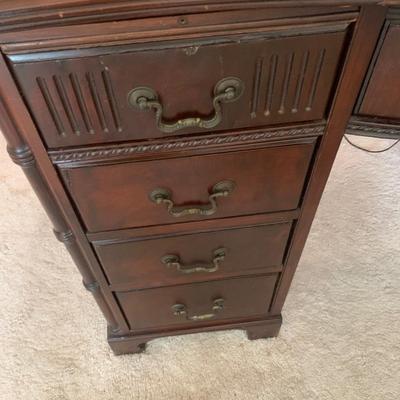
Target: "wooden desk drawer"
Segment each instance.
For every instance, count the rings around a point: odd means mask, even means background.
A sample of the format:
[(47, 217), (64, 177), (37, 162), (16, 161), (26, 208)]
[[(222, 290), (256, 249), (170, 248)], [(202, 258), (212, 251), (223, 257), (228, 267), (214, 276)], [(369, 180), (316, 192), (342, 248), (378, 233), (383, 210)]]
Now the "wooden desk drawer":
[(292, 223), (287, 222), (273, 224), (239, 228), (229, 228), (212, 232), (192, 233), (181, 235), (175, 235), (159, 238), (148, 237), (111, 244), (99, 243), (94, 243), (95, 249), (110, 283), (115, 290), (137, 289), (187, 283), (199, 280), (219, 279), (223, 277), (251, 273), (256, 273), (271, 267), (281, 267)]
[[(315, 145), (314, 139), (310, 139), (310, 143), (281, 146), (225, 153), (158, 160), (124, 163), (112, 165), (90, 166), (63, 170), (64, 180), (88, 230), (94, 232), (153, 225), (168, 224), (208, 218), (215, 218), (295, 209), (298, 207), (308, 169)], [(218, 185), (221, 181), (226, 184)]]
[[(345, 36), (345, 31), (339, 32), (302, 35), (284, 38), (226, 39), (220, 44), (218, 40), (194, 41), (191, 46), (172, 42), (160, 48), (149, 47), (140, 51), (128, 46), (113, 49), (79, 50), (79, 57), (67, 56), (61, 52), (58, 60), (41, 61), (45, 57), (55, 58), (57, 54), (28, 55), (25, 59), (36, 62), (19, 62), (13, 65), (15, 74), (45, 141), (49, 148), (163, 137), (180, 134), (234, 129), (323, 119), (326, 115), (328, 103), (336, 77)], [(133, 99), (146, 98), (156, 100), (160, 103), (144, 110), (130, 106), (129, 95), (132, 90), (145, 87), (152, 89), (155, 97), (150, 96), (148, 90), (136, 92), (140, 94)], [(228, 87), (234, 87), (238, 96), (226, 102), (215, 96), (224, 92)], [(221, 91), (216, 90), (218, 83), (225, 79)], [(155, 111), (157, 107), (161, 118), (157, 123)], [(232, 81), (232, 77), (238, 79), (240, 90)]]
[(117, 293), (115, 293), (133, 331), (155, 328), (162, 328), (174, 326), (190, 327), (194, 325), (204, 325), (211, 324), (215, 321), (265, 316), (268, 312), (276, 281), (277, 275), (268, 275), (249, 278), (241, 278), (163, 288)]

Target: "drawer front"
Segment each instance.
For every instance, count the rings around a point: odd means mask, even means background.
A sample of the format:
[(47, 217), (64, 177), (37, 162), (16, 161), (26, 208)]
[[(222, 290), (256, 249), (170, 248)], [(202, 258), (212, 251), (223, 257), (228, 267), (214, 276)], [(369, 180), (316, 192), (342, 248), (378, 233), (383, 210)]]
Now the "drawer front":
[(313, 143), (273, 147), (228, 153), (100, 166), (74, 168), (63, 170), (65, 182), (88, 230), (94, 232), (161, 224), (168, 224), (208, 218), (215, 218), (296, 209), (298, 206), (315, 144)]
[[(141, 51), (126, 47), (104, 50), (104, 54), (92, 56), (93, 49), (79, 51), (80, 57), (65, 58), (62, 52), (58, 61), (50, 60), (31, 62), (21, 62), (13, 65), (15, 75), (48, 147), (52, 148), (160, 137), (182, 134), (316, 120), (324, 118), (337, 72), (346, 32), (336, 32), (283, 38), (250, 40), (249, 36), (243, 40), (227, 38), (223, 44), (211, 40), (194, 42), (192, 46), (171, 43), (163, 49), (151, 47)], [(35, 59), (33, 54), (25, 59)]]
[(218, 279), (227, 275), (253, 273), (272, 266), (281, 266), (291, 227), (291, 222), (223, 230), (215, 232), (196, 233), (153, 239), (149, 238), (105, 245), (95, 243), (94, 246), (111, 285), (122, 285), (132, 288), (144, 288), (186, 283), (196, 280)]
[(250, 278), (239, 278), (212, 282), (191, 284), (173, 287), (116, 293), (119, 302), (133, 331), (174, 326), (188, 327), (211, 324), (216, 321), (245, 318), (251, 318), (265, 316), (268, 312), (277, 276), (270, 275)]

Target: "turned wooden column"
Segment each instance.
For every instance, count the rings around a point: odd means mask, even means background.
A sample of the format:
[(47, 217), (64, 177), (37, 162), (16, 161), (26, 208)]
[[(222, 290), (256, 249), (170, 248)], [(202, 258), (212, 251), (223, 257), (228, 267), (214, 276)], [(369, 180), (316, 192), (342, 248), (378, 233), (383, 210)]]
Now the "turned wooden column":
[(88, 264), (77, 243), (74, 235), (65, 220), (52, 194), (48, 188), (42, 176), (31, 149), (25, 144), (11, 118), (6, 105), (0, 95), (0, 128), (7, 142), (7, 150), (12, 160), (21, 167), (25, 175), (29, 181), (53, 225), (54, 233), (58, 240), (64, 243), (67, 249), (82, 275), (84, 287), (91, 292), (104, 315), (112, 331), (119, 332), (119, 327), (104, 297), (99, 284), (95, 279)]

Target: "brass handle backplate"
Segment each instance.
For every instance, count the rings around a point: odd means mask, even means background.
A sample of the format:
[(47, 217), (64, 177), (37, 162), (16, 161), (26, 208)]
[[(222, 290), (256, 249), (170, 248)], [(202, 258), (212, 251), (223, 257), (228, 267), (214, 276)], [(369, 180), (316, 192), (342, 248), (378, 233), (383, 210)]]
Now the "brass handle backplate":
[(168, 268), (174, 267), (180, 272), (184, 274), (189, 274), (199, 272), (208, 272), (210, 273), (215, 272), (219, 269), (220, 263), (224, 261), (226, 254), (226, 248), (219, 248), (213, 252), (214, 257), (210, 263), (205, 263), (201, 262), (190, 265), (184, 265), (181, 261), (179, 256), (175, 255), (166, 255), (161, 258), (161, 262), (165, 264)]
[(221, 311), (224, 307), (224, 299), (222, 298), (218, 298), (213, 301), (213, 303), (212, 312), (210, 313), (190, 316), (188, 313), (187, 308), (184, 304), (179, 303), (172, 306), (172, 309), (175, 316), (185, 316), (187, 320), (196, 321), (201, 321), (211, 319), (215, 317), (216, 317), (217, 313)]
[(165, 204), (167, 208), (168, 213), (174, 217), (180, 217), (190, 215), (198, 215), (209, 216), (214, 214), (217, 210), (217, 204), (216, 199), (222, 197), (226, 197), (231, 194), (235, 187), (235, 182), (228, 180), (222, 181), (214, 185), (209, 196), (209, 203), (196, 205), (184, 206), (175, 205), (172, 199), (172, 194), (168, 189), (162, 188), (158, 188), (152, 191), (149, 196), (151, 201), (157, 204)]
[(240, 98), (244, 90), (244, 84), (239, 78), (231, 77), (223, 79), (216, 84), (214, 88), (214, 95), (212, 99), (214, 110), (214, 115), (208, 118), (191, 117), (168, 123), (163, 118), (163, 106), (160, 101), (157, 93), (154, 89), (147, 87), (138, 87), (130, 91), (128, 95), (128, 103), (133, 107), (141, 111), (146, 111), (155, 110), (156, 124), (159, 130), (165, 133), (172, 133), (182, 129), (191, 128), (195, 127), (205, 129), (212, 129), (219, 125), (222, 121), (222, 109), (221, 104), (226, 103), (233, 102)]

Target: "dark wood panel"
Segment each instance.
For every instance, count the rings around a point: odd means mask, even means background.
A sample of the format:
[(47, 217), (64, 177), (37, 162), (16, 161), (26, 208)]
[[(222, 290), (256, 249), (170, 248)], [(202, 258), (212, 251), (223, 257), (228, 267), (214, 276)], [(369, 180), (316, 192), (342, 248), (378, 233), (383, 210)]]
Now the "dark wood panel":
[(180, 48), (159, 49), (119, 54), (105, 54), (95, 57), (15, 64), (14, 71), (47, 145), (51, 148), (105, 142), (119, 142), (135, 139), (164, 137), (179, 134), (210, 131), (210, 129), (196, 128), (179, 129), (175, 132), (165, 133), (157, 128), (154, 110), (142, 111), (128, 105), (128, 93), (133, 89), (145, 86), (155, 90), (163, 107), (162, 117), (166, 124), (190, 117), (207, 119), (214, 115), (213, 92), (215, 85), (224, 78), (235, 77), (243, 81), (244, 91), (241, 97), (234, 102), (222, 104), (222, 119), (215, 129), (222, 130), (315, 120), (322, 119), (326, 114), (329, 99), (338, 68), (345, 32), (265, 40), (243, 40), (237, 43), (205, 44), (200, 42)]
[[(306, 175), (314, 148), (314, 144), (300, 144), (289, 146), (275, 147), (229, 153), (111, 165), (67, 169), (63, 169), (64, 180), (89, 231), (93, 232), (151, 225), (166, 224), (195, 220), (296, 209), (298, 207)], [(210, 204), (209, 198), (213, 185), (225, 180), (233, 181), (235, 186), (231, 194), (217, 199), (217, 211), (211, 215), (200, 215), (192, 214), (176, 218), (169, 214), (165, 205), (152, 202), (149, 195), (157, 188), (167, 189), (174, 204), (188, 208)]]
[[(257, 316), (267, 316), (277, 275), (270, 275), (253, 278), (241, 278), (163, 288), (117, 293), (117, 297), (133, 331), (143, 329), (178, 326), (183, 328), (198, 325), (206, 325), (220, 320), (244, 317), (251, 318)], [(186, 318), (213, 313), (212, 309), (214, 300), (222, 298), (225, 302), (222, 310), (216, 313), (216, 317), (205, 320), (193, 321)], [(187, 310), (187, 315), (175, 316), (171, 307), (177, 304), (183, 304)]]
[(383, 117), (391, 119), (396, 119), (400, 120), (400, 32), (400, 26), (393, 25), (388, 30), (375, 65), (362, 102), (359, 110), (359, 114), (375, 117)]
[[(204, 280), (219, 279), (225, 276), (234, 274), (239, 275), (271, 267), (281, 266), (292, 223), (265, 225), (208, 232), (169, 236), (155, 239), (150, 237), (106, 245), (96, 245), (94, 246), (111, 285), (122, 284), (127, 287), (143, 289), (144, 288), (192, 282), (196, 280)], [(179, 263), (183, 272), (179, 270), (177, 265), (167, 265), (163, 259), (167, 256), (172, 256), (171, 262)]]

